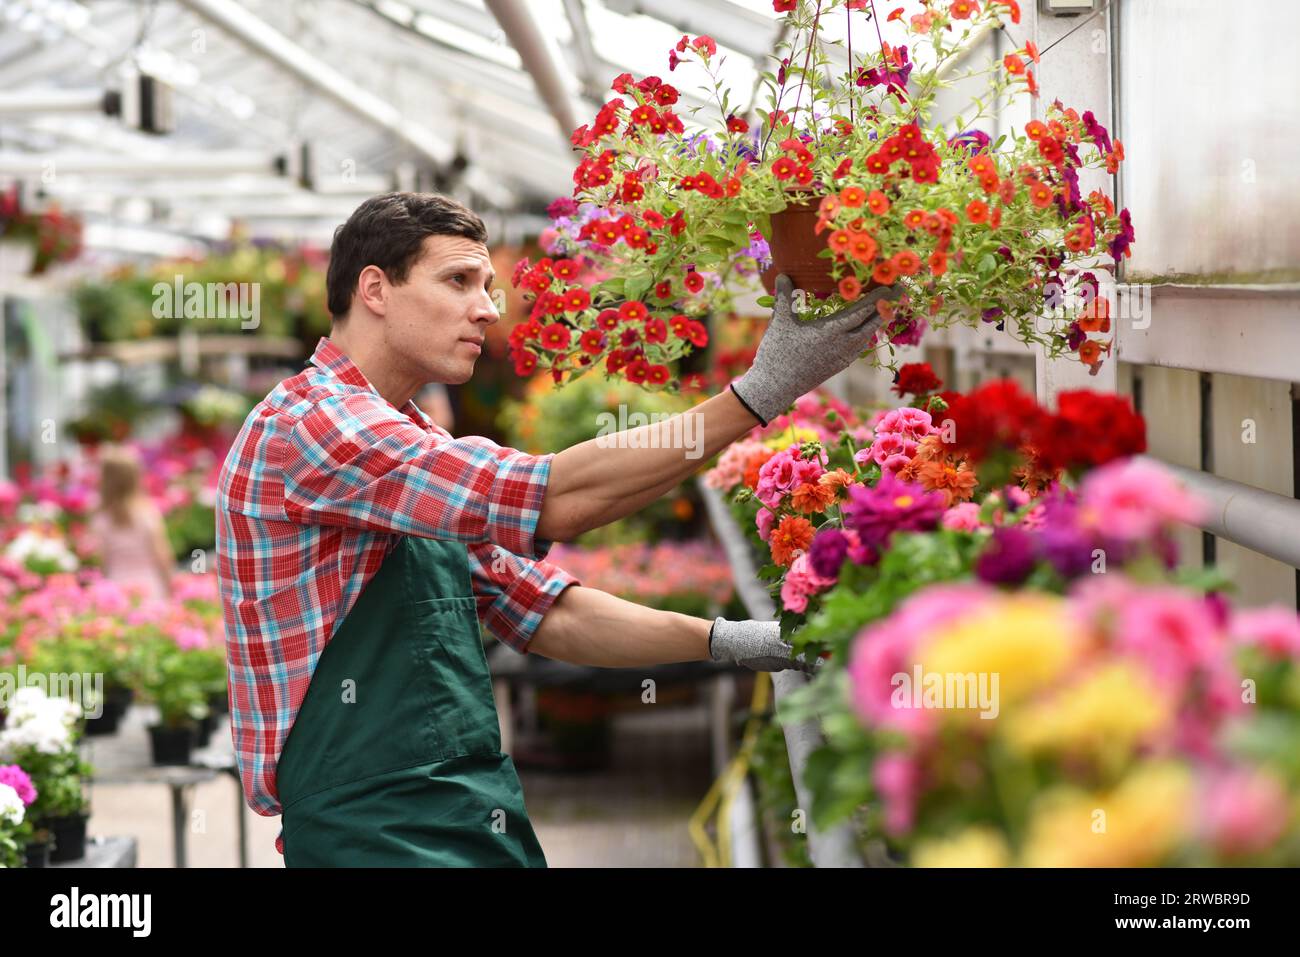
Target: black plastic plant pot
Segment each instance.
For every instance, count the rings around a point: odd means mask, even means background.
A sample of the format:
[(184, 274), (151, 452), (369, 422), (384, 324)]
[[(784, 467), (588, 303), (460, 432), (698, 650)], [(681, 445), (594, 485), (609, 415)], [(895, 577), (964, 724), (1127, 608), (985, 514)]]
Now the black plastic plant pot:
[(26, 861), (24, 865), (28, 868), (45, 868), (49, 866), (51, 861), (51, 845), (49, 841), (43, 841), (37, 842), (33, 841), (28, 843), (25, 848)]
[(41, 826), (50, 830), (53, 846), (49, 854), (49, 861), (54, 864), (79, 860), (85, 856), (86, 830), (89, 815), (83, 813), (48, 819), (41, 822)]
[(191, 756), (196, 740), (196, 727), (191, 724), (175, 727), (161, 725), (149, 726), (153, 764), (157, 766), (186, 765), (191, 764)]

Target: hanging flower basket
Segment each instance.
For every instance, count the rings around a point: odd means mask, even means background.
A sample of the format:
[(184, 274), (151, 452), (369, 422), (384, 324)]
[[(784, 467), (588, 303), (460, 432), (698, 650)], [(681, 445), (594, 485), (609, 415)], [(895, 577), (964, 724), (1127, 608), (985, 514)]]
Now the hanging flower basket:
[[(620, 75), (594, 119), (573, 132), (572, 142), (581, 152), (573, 195), (553, 202), (546, 258), (518, 263), (512, 282), (533, 297), (529, 317), (511, 332), (512, 356), (521, 375), (548, 369), (557, 382), (597, 368), (649, 388), (674, 389), (674, 363), (709, 340), (705, 320), (734, 311), (733, 298), (786, 271), (810, 295), (799, 300), (800, 318), (815, 318), (836, 311), (876, 284), (902, 290), (877, 306), (887, 321), (867, 358), (893, 368), (893, 346), (917, 345), (927, 328), (989, 323), (1054, 358), (1070, 354), (1096, 371), (1112, 344), (1106, 332), (1068, 302), (1086, 306), (1102, 253), (1117, 261), (1128, 255), (1134, 232), (1128, 216), (1102, 191), (1080, 192), (1080, 170), (1117, 171), (1124, 151), (1092, 114), (1053, 101), (1034, 119), (994, 140), (979, 127), (992, 125), (985, 103), (1013, 111), (1040, 94), (1034, 72), (1041, 54), (1022, 29), (1016, 2), (935, 2), (910, 20), (895, 10), (884, 25), (858, 0), (784, 0), (774, 6), (788, 22), (750, 114), (723, 81), (718, 43), (711, 36), (683, 37), (668, 54), (669, 73), (687, 65), (708, 75), (711, 106), (678, 113), (679, 91), (659, 76)], [(1016, 49), (983, 69), (989, 87), (949, 129), (931, 123), (948, 68), (990, 29), (1003, 30)], [(822, 33), (832, 19), (848, 24), (848, 65), (830, 60)]]

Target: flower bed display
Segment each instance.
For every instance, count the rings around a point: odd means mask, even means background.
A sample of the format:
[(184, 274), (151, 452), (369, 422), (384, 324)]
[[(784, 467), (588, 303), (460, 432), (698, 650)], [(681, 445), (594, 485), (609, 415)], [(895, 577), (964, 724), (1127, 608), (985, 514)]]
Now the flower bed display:
[[(1116, 172), (1124, 151), (1090, 112), (1053, 101), (1037, 119), (993, 141), (981, 128), (998, 108), (1040, 95), (1034, 73), (1040, 54), (1031, 40), (1018, 40), (1019, 6), (1012, 0), (982, 4), (937, 0), (907, 22), (912, 47), (887, 45), (871, 22), (872, 0), (801, 0), (774, 4), (787, 18), (788, 43), (777, 47), (774, 72), (763, 73), (756, 117), (746, 116), (739, 95), (725, 86), (715, 39), (684, 36), (668, 54), (668, 71), (702, 71), (712, 106), (686, 114), (677, 87), (658, 76), (615, 78), (612, 98), (571, 137), (583, 155), (574, 173), (574, 193), (551, 207), (560, 254), (518, 263), (512, 280), (534, 297), (530, 320), (513, 330), (511, 343), (518, 371), (549, 370), (557, 382), (596, 368), (650, 388), (675, 388), (674, 362), (709, 339), (705, 319), (730, 313), (734, 294), (786, 270), (809, 295), (797, 305), (802, 318), (830, 314), (875, 285), (901, 287), (902, 294), (879, 305), (886, 322), (868, 357), (877, 364), (892, 364), (893, 345), (916, 345), (928, 326), (993, 324), (1055, 356), (1072, 355), (1095, 371), (1111, 347), (1108, 312), (1096, 296), (1101, 254), (1116, 262), (1127, 255), (1135, 234), (1129, 215), (1100, 190), (1082, 195), (1078, 173), (1093, 168)], [(949, 65), (990, 27), (1004, 30), (1018, 48), (969, 76), (987, 76), (988, 90), (946, 131), (935, 123), (936, 101)], [(847, 17), (850, 69), (837, 73), (820, 38), (828, 22)]]
[(1172, 532), (1200, 518), (1202, 507), (1155, 463), (1133, 456), (1145, 449), (1144, 425), (1120, 397), (1066, 392), (1051, 413), (1010, 383), (992, 383), (965, 395), (943, 393), (928, 367), (904, 367), (898, 391), (915, 394), (911, 405), (878, 412), (866, 429), (844, 429), (835, 440), (788, 443), (777, 449), (749, 438), (728, 448), (705, 480), (726, 492), (766, 565), (762, 570), (795, 650), (824, 659), (813, 682), (781, 703), (782, 724), (818, 719), (826, 740), (802, 770), (818, 827), (851, 821), (866, 850), (916, 865), (1114, 866), (1296, 863), (1300, 858), (1300, 822), (1292, 796), (1300, 785), (1300, 623), (1293, 609), (1234, 609), (1228, 582), (1214, 570), (1180, 570)]

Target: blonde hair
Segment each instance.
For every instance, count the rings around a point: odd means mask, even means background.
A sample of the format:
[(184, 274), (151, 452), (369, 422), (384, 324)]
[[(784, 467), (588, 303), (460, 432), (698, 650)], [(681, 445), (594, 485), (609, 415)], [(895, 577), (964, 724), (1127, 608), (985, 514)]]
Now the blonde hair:
[(133, 516), (143, 499), (141, 484), (142, 467), (137, 454), (129, 447), (113, 445), (105, 448), (100, 457), (100, 508), (119, 526), (131, 525)]

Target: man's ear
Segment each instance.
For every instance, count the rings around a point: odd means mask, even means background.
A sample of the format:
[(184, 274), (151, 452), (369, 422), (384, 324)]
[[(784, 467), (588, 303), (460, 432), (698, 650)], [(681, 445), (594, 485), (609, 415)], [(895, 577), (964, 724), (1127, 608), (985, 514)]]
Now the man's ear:
[(386, 274), (378, 267), (374, 265), (367, 265), (359, 274), (355, 296), (373, 313), (380, 316), (385, 315), (389, 296), (389, 283)]

